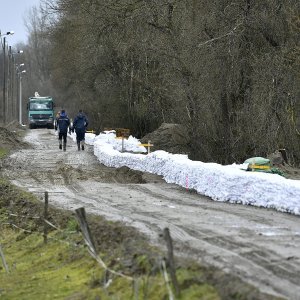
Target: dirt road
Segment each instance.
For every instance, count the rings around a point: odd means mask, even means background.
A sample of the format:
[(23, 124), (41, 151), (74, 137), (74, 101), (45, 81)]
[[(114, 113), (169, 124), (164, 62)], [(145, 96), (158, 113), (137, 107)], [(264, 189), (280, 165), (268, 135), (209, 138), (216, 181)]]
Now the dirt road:
[(77, 151), (75, 143), (69, 139), (66, 153), (59, 150), (56, 138), (48, 129), (29, 130), (24, 140), (32, 143), (33, 149), (24, 149), (13, 154), (4, 162), (4, 172), (12, 182), (42, 196), (44, 191), (49, 191), (51, 204), (71, 210), (83, 206), (90, 212), (106, 216), (109, 220), (119, 220), (137, 228), (149, 236), (154, 243), (159, 243), (159, 235), (164, 227), (169, 227), (174, 241), (176, 254), (192, 257), (205, 264), (211, 264), (238, 276), (257, 287), (262, 291), (290, 299), (300, 299), (300, 218), (292, 215), (262, 208), (224, 203), (219, 203), (174, 185), (166, 184), (160, 177), (128, 170), (123, 168), (119, 169), (108, 168), (98, 163), (91, 147), (87, 147), (86, 151)]

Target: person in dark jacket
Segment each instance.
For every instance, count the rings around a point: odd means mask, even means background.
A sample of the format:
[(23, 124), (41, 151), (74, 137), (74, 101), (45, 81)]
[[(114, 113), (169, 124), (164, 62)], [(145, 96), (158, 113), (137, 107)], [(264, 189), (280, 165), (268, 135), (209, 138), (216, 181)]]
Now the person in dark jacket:
[[(70, 125), (70, 120), (67, 115), (65, 111), (66, 110), (61, 110), (60, 115), (57, 119), (56, 123), (55, 130), (58, 130), (59, 148), (59, 149), (63, 149), (63, 151), (66, 151), (67, 137), (68, 129)], [(63, 144), (62, 142), (63, 139)]]
[(58, 111), (55, 118), (54, 123), (54, 127), (56, 131), (57, 129), (57, 125), (58, 123), (57, 122), (61, 112), (59, 111)]
[(83, 110), (79, 110), (79, 112), (77, 115), (74, 119), (72, 129), (74, 133), (74, 129), (76, 133), (76, 139), (78, 148), (78, 152), (80, 149), (84, 150), (85, 144), (85, 135), (86, 129), (88, 125), (88, 120), (87, 118), (82, 111)]

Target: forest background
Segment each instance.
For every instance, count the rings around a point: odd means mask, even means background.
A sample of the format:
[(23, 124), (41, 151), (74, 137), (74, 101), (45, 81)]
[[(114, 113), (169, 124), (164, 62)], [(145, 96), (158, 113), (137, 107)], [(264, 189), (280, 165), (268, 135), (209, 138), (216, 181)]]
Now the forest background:
[[(252, 156), (265, 156), (279, 148), (287, 149), (291, 164), (300, 166), (300, 0), (235, 0), (214, 1), (199, 0), (41, 0), (41, 6), (32, 9), (25, 20), (30, 36), (27, 44), (16, 45), (24, 50), (23, 58), (17, 57), (17, 62), (25, 62), (27, 74), (23, 78), (23, 98), (27, 99), (37, 91), (42, 95), (54, 96), (57, 108), (65, 108), (70, 116), (74, 116), (79, 109), (83, 109), (90, 119), (90, 127), (99, 132), (106, 127), (115, 127), (129, 128), (134, 136), (140, 138), (159, 127), (163, 123), (180, 123), (186, 128), (189, 139), (189, 158), (197, 160), (224, 163), (242, 162)], [(26, 120), (26, 101), (23, 101), (24, 120)], [(4, 75), (0, 74), (0, 86)]]

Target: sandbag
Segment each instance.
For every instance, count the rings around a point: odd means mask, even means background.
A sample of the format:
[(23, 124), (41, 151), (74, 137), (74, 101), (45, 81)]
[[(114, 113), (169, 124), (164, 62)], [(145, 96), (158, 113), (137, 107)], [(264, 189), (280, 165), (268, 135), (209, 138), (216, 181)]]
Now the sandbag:
[(248, 170), (257, 171), (269, 171), (271, 168), (271, 164), (269, 159), (261, 157), (253, 157), (248, 159), (243, 163), (248, 164)]

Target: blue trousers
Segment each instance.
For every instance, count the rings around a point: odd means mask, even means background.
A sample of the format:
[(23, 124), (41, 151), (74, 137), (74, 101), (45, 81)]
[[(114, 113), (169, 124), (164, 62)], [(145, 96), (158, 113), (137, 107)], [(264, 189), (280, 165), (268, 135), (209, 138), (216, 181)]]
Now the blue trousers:
[(79, 130), (81, 131), (76, 131), (76, 138), (77, 142), (84, 141), (85, 139), (85, 131), (83, 131)]

